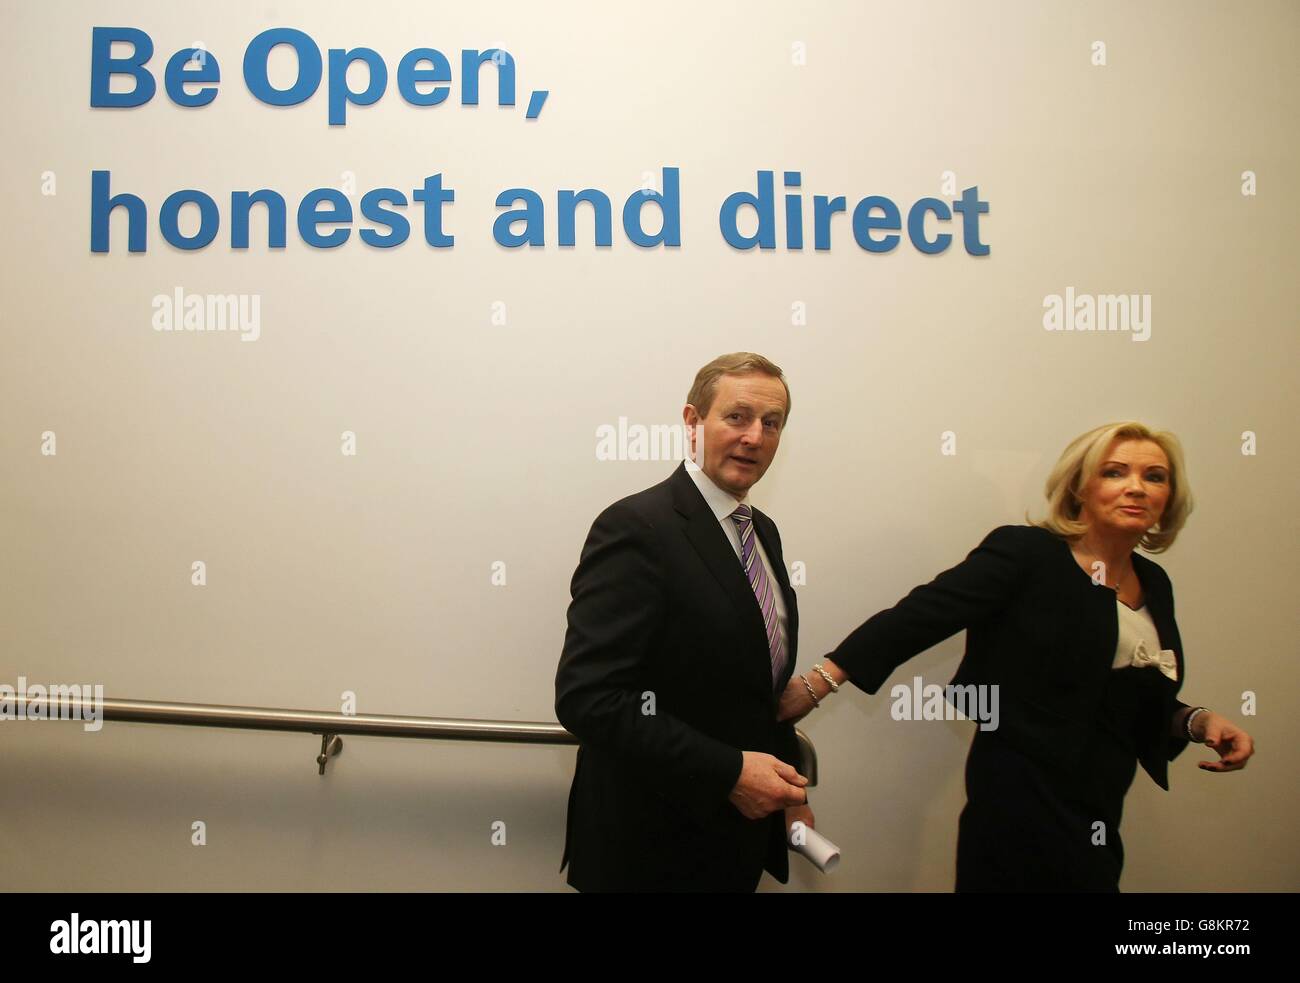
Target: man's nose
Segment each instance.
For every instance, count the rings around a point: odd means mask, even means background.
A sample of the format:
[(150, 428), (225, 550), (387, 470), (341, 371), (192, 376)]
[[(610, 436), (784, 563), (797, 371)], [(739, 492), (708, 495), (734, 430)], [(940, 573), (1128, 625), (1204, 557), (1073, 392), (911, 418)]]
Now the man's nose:
[(761, 445), (765, 435), (762, 420), (757, 420), (742, 434), (742, 441), (750, 445)]

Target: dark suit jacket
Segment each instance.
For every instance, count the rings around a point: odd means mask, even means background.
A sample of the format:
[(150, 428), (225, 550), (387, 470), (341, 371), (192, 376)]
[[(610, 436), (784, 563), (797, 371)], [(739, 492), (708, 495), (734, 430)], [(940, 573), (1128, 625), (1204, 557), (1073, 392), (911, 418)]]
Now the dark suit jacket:
[[(1068, 542), (1047, 530), (1030, 526), (1003, 526), (992, 531), (962, 563), (938, 575), (931, 583), (916, 588), (892, 608), (878, 613), (849, 635), (830, 656), (859, 687), (873, 694), (902, 662), (965, 628), (968, 633), (965, 653), (952, 684), (999, 684), (999, 734), (1026, 754), (1068, 774), (1082, 762), (1083, 735), (1095, 721), (1119, 641), (1115, 591), (1094, 583), (1073, 558)], [(1177, 653), (1178, 679), (1161, 714), (1144, 719), (1138, 744), (1140, 764), (1162, 788), (1168, 789), (1167, 765), (1188, 743), (1169, 737), (1171, 716), (1181, 704), (1173, 697), (1185, 678), (1182, 646), (1175, 620), (1172, 586), (1161, 566), (1135, 552), (1131, 557), (1162, 646)]]
[(565, 854), (569, 884), (580, 890), (754, 890), (764, 868), (784, 884), (789, 873), (782, 813), (749, 821), (727, 799), (741, 771), (743, 750), (763, 751), (798, 766), (793, 724), (776, 722), (777, 699), (796, 663), (798, 615), (775, 524), (755, 509), (753, 523), (781, 588), (788, 618), (787, 661), (779, 686), (774, 691), (767, 638), (759, 606), (731, 543), (682, 464), (666, 481), (611, 505), (594, 521), (572, 581), (567, 633), (556, 677), (556, 711), (559, 721), (581, 741), (568, 807)]

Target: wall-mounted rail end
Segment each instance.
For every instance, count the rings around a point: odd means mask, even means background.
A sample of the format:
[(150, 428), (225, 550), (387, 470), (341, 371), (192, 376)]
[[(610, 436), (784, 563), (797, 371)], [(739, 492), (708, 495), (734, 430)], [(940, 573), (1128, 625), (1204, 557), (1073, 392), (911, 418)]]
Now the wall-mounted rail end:
[(321, 751), (316, 759), (319, 766), (319, 775), (324, 776), (326, 767), (329, 757), (339, 755), (343, 748), (342, 738), (336, 734), (326, 733), (322, 735)]

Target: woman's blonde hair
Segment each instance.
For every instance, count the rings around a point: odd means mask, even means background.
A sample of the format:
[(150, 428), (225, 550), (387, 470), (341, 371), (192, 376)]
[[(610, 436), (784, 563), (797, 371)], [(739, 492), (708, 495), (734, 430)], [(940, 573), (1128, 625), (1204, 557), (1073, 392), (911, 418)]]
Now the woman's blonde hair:
[(1049, 506), (1045, 519), (1031, 522), (1069, 540), (1085, 534), (1088, 524), (1079, 520), (1083, 493), (1090, 479), (1097, 474), (1103, 457), (1116, 439), (1148, 440), (1158, 445), (1164, 452), (1169, 462), (1170, 494), (1159, 522), (1143, 535), (1139, 545), (1149, 552), (1158, 553), (1168, 549), (1185, 523), (1193, 506), (1181, 445), (1176, 436), (1169, 431), (1154, 431), (1141, 423), (1130, 421), (1100, 426), (1077, 437), (1067, 446), (1047, 479), (1045, 491)]

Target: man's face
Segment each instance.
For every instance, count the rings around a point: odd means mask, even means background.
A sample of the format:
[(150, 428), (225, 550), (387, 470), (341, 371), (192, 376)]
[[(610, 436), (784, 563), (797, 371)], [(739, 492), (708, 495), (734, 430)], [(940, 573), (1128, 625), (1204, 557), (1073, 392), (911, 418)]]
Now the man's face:
[(687, 403), (683, 415), (687, 427), (701, 427), (703, 443), (703, 460), (699, 459), (694, 430), (691, 437), (692, 455), (714, 483), (740, 500), (765, 473), (775, 456), (785, 420), (786, 392), (781, 380), (763, 373), (746, 373), (737, 375), (724, 375), (719, 379), (714, 399), (706, 417), (701, 417), (696, 407)]

